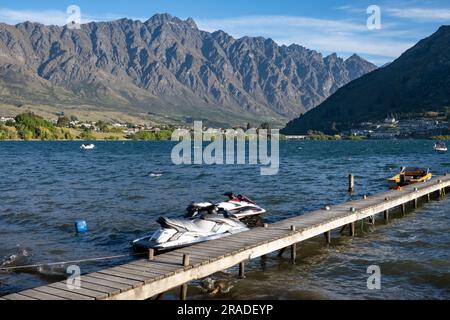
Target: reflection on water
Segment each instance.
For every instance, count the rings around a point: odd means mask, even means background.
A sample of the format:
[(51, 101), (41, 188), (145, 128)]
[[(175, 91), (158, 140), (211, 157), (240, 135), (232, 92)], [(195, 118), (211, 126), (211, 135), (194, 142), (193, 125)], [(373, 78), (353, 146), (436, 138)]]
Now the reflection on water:
[[(1, 196), (0, 215), (0, 268), (44, 262), (58, 262), (130, 253), (130, 241), (156, 228), (155, 220), (161, 215), (178, 216), (191, 201), (219, 201), (226, 190), (247, 194), (268, 210), (264, 220), (271, 222), (316, 209), (325, 205), (346, 201), (386, 189), (385, 178), (391, 176), (403, 165), (429, 166), (436, 174), (443, 174), (450, 166), (449, 154), (437, 154), (432, 151), (432, 141), (404, 141), (320, 142), (298, 141), (281, 142), (280, 171), (277, 176), (260, 176), (256, 166), (173, 166), (170, 160), (171, 142), (98, 142), (96, 151), (82, 152), (77, 142), (0, 142), (0, 192)], [(402, 218), (399, 213), (387, 226), (382, 220), (375, 226), (359, 225), (357, 238), (334, 234), (332, 246), (326, 246), (320, 237), (299, 245), (297, 265), (291, 265), (287, 252), (283, 258), (272, 254), (264, 260), (256, 259), (248, 264), (246, 278), (237, 280), (237, 270), (232, 269), (192, 284), (189, 289), (190, 297), (198, 299), (384, 299), (450, 298), (450, 265), (449, 200), (431, 202)], [(52, 266), (0, 273), (0, 295), (63, 279), (64, 266)], [(367, 267), (371, 265), (380, 265), (382, 273), (382, 291), (367, 291)], [(81, 263), (82, 272), (88, 272), (134, 259), (130, 257), (111, 261)], [(82, 235), (74, 234), (73, 222), (79, 219), (88, 221), (89, 233)], [(350, 172), (356, 175), (356, 194), (347, 194), (347, 177)]]

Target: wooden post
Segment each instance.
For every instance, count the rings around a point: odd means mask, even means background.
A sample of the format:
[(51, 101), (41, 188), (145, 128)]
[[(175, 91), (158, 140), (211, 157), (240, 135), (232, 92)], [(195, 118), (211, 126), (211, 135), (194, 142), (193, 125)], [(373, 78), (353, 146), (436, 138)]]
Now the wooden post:
[(350, 174), (349, 177), (349, 187), (348, 191), (351, 193), (353, 193), (355, 188), (354, 189), (355, 185), (355, 179), (353, 174)]
[(403, 216), (406, 212), (406, 206), (407, 205), (403, 204), (401, 206), (401, 212)]
[(185, 301), (187, 298), (187, 291), (188, 289), (187, 284), (183, 284), (180, 289), (180, 300)]
[(427, 201), (428, 203), (431, 202), (431, 195), (429, 192), (427, 195)]
[(241, 279), (245, 279), (245, 262), (241, 262), (239, 265), (239, 278)]
[(149, 249), (148, 252), (148, 259), (149, 261), (153, 261), (154, 259), (154, 249)]
[(353, 236), (351, 237), (355, 236), (355, 222), (354, 222), (350, 224), (349, 223), (350, 231), (350, 236)]
[[(180, 300), (185, 301), (187, 297), (187, 293), (188, 287), (187, 283), (186, 283), (182, 285), (180, 289)], [(189, 266), (190, 262), (190, 256), (186, 254), (184, 254), (183, 257), (183, 266), (185, 269)]]
[(183, 257), (183, 265), (185, 268), (189, 266), (190, 264), (190, 256), (188, 254), (184, 254)]
[(413, 202), (414, 202), (414, 208), (417, 209), (418, 207), (418, 200), (416, 197)]
[(291, 260), (294, 265), (296, 263), (296, 259), (297, 255), (296, 252), (297, 248), (297, 244), (293, 244), (291, 247)]
[(328, 245), (331, 244), (331, 230), (326, 232), (325, 231), (325, 236), (326, 242)]
[(386, 210), (384, 213), (384, 218), (387, 222), (389, 219), (389, 210)]
[(375, 225), (375, 216), (370, 216), (369, 219), (369, 223), (373, 225)]
[[(297, 244), (293, 243), (295, 244), (291, 245), (291, 260), (294, 265), (296, 261), (296, 254), (297, 248)], [(296, 231), (296, 228), (293, 224), (291, 227), (291, 231)]]

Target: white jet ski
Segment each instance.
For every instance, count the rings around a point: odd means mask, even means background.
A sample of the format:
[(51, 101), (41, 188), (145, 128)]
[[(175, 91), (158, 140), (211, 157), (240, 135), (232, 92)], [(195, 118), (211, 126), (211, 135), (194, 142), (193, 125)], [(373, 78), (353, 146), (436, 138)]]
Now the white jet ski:
[(208, 208), (210, 214), (198, 214), (195, 218), (173, 219), (162, 217), (157, 221), (162, 227), (153, 234), (133, 241), (132, 246), (138, 251), (150, 249), (154, 249), (158, 252), (162, 252), (188, 246), (199, 243), (226, 237), (238, 233), (249, 230), (246, 225), (235, 218), (226, 217), (222, 214), (220, 214), (216, 205)]
[(193, 203), (188, 207), (184, 218), (178, 219), (161, 218), (157, 221), (162, 227), (152, 235), (135, 240), (132, 244), (135, 249), (139, 250), (152, 248), (158, 251), (165, 251), (188, 246), (195, 244), (225, 237), (230, 235), (249, 230), (249, 228), (240, 220), (245, 221), (259, 216), (267, 211), (258, 206), (250, 198), (240, 195), (236, 196), (235, 194), (230, 192), (225, 194), (230, 200), (216, 204), (210, 202), (200, 203)]

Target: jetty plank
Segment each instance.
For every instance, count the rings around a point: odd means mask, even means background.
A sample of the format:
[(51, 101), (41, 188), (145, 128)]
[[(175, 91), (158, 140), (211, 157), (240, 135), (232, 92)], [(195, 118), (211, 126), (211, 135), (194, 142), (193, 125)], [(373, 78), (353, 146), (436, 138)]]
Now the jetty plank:
[(58, 295), (49, 294), (38, 291), (34, 289), (30, 289), (19, 293), (22, 295), (23, 295), (39, 300), (50, 300), (48, 301), (57, 300), (69, 300), (69, 299), (62, 297)]
[(133, 288), (136, 288), (142, 286), (143, 282), (141, 281), (137, 281), (121, 277), (106, 274), (98, 272), (94, 273), (88, 275), (92, 277), (104, 280), (110, 280), (110, 281), (129, 285)]
[(5, 300), (39, 300), (36, 298), (31, 298), (33, 297), (26, 296), (22, 294), (11, 294), (7, 296), (6, 296), (0, 299)]
[(58, 283), (50, 284), (49, 287), (50, 287), (66, 291), (77, 294), (79, 294), (99, 300), (100, 299), (104, 299), (108, 297), (109, 295), (108, 293), (102, 292), (97, 291), (89, 289), (81, 284), (81, 287), (78, 289), (74, 289), (72, 290), (68, 288), (66, 283), (64, 282), (60, 282)]
[(44, 286), (36, 288), (33, 290), (38, 291), (47, 294), (49, 294), (64, 298), (64, 299), (73, 300), (94, 300), (94, 298), (89, 296), (84, 295), (80, 293), (80, 294), (60, 289), (55, 288), (50, 285), (51, 286)]
[(110, 294), (111, 295), (117, 294), (121, 292), (133, 289), (133, 286), (128, 284), (121, 283), (109, 280), (101, 279), (87, 275), (81, 277), (81, 281), (83, 285), (90, 284), (100, 286), (105, 288)]
[(98, 273), (110, 276), (114, 276), (119, 277), (125, 279), (132, 280), (140, 282), (145, 282), (146, 280), (146, 278), (142, 276), (133, 275), (133, 274), (126, 272), (119, 271), (115, 268), (111, 268), (111, 269), (102, 270), (98, 272)]
[(106, 285), (94, 284), (89, 282), (83, 281), (81, 284), (82, 288), (87, 289), (93, 290), (102, 293), (107, 294), (107, 296), (118, 294), (122, 291), (121, 290), (116, 288), (105, 286)]

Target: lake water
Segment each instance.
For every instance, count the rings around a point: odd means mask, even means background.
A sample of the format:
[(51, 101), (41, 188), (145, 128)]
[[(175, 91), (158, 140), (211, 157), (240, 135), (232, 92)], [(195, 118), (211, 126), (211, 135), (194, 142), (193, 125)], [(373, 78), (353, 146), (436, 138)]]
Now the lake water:
[[(130, 254), (130, 241), (157, 228), (155, 221), (160, 215), (179, 216), (191, 201), (219, 201), (226, 190), (246, 194), (268, 210), (265, 221), (272, 222), (337, 203), (386, 190), (386, 178), (397, 172), (402, 165), (416, 165), (430, 167), (437, 176), (450, 169), (450, 154), (439, 154), (432, 151), (433, 142), (422, 140), (401, 140), (397, 141), (332, 141), (328, 142), (296, 141), (280, 142), (280, 173), (275, 176), (260, 176), (260, 168), (253, 166), (174, 166), (169, 158), (174, 144), (169, 142), (96, 142), (97, 150), (80, 151), (80, 142), (0, 142), (0, 268), (47, 262), (57, 262), (117, 255)], [(247, 279), (237, 281), (235, 269), (214, 275), (211, 280), (222, 281), (231, 288), (229, 292), (212, 296), (202, 293), (200, 281), (190, 285), (189, 298), (204, 299), (450, 299), (450, 200), (445, 199), (426, 204), (402, 217), (398, 216), (387, 225), (381, 220), (376, 227), (359, 225), (356, 238), (334, 235), (332, 246), (326, 246), (322, 238), (314, 239), (300, 245), (298, 263), (292, 266), (288, 257), (269, 256), (266, 260), (256, 259), (247, 265)], [(65, 271), (63, 265), (0, 273), (0, 296), (62, 279)], [(382, 273), (382, 290), (367, 290), (367, 268), (372, 265), (379, 265)], [(129, 261), (132, 256), (113, 260), (79, 264), (83, 273)], [(87, 220), (89, 232), (83, 235), (75, 235), (73, 223), (79, 219)], [(347, 179), (349, 172), (356, 175), (356, 192), (351, 197), (347, 192)], [(175, 292), (166, 299), (176, 298)]]

